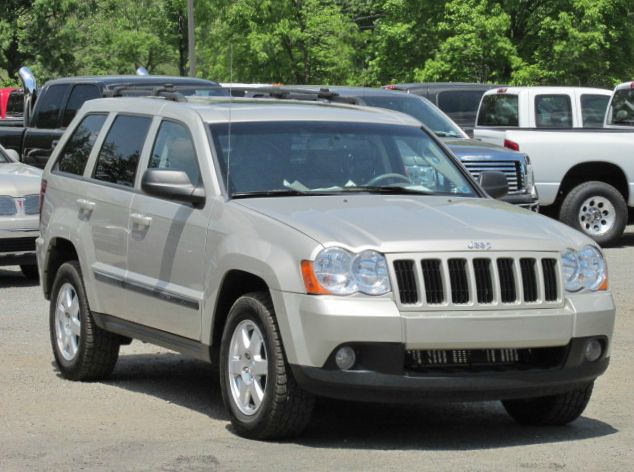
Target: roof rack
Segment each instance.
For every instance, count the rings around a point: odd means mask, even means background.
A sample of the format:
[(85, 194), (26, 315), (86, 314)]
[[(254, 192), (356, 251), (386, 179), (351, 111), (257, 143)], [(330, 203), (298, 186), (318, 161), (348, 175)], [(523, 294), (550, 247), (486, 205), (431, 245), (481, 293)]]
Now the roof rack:
[(173, 84), (166, 84), (156, 87), (140, 86), (136, 86), (128, 84), (125, 84), (107, 88), (104, 94), (105, 97), (141, 96), (153, 96), (162, 97), (168, 100), (179, 102), (185, 102), (187, 101), (184, 95), (177, 90)]
[(297, 88), (293, 88), (274, 86), (269, 87), (231, 87), (230, 90), (237, 90), (245, 92), (245, 96), (251, 98), (267, 98), (284, 99), (331, 102), (353, 104), (358, 104), (359, 100), (353, 97), (342, 96), (336, 92), (332, 91), (327, 88), (321, 88), (317, 90)]

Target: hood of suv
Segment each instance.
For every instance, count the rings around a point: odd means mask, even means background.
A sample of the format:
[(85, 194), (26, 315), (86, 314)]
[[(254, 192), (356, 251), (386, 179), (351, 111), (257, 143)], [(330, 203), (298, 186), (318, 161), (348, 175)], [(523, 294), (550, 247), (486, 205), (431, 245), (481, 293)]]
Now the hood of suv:
[(435, 251), (466, 251), (470, 242), (489, 242), (491, 251), (560, 251), (568, 247), (579, 247), (592, 241), (579, 232), (549, 218), (505, 203), (483, 198), (464, 198), (399, 195), (365, 195), (310, 196), (242, 199), (233, 202), (273, 218), (302, 232), (324, 245), (340, 245), (352, 250), (375, 249), (385, 253)]
[(522, 155), (521, 153), (493, 144), (473, 139), (464, 139), (446, 138), (441, 140), (457, 157), (464, 161), (474, 160), (475, 161), (489, 160), (496, 161), (516, 161), (520, 159)]
[(39, 194), (42, 171), (34, 167), (19, 163), (0, 163), (0, 195), (6, 195), (14, 197), (20, 197), (28, 195)]

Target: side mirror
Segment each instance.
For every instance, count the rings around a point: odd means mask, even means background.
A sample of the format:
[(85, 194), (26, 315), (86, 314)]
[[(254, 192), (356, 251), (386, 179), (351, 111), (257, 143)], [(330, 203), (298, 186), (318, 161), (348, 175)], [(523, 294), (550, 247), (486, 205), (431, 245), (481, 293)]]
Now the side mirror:
[(497, 171), (485, 171), (480, 174), (480, 184), (487, 194), (496, 199), (499, 199), (508, 194), (508, 183), (506, 175), (504, 173)]
[(204, 204), (206, 198), (205, 193), (203, 188), (194, 186), (185, 172), (176, 170), (164, 169), (147, 169), (143, 175), (141, 183), (142, 190), (148, 194), (159, 197), (198, 205)]

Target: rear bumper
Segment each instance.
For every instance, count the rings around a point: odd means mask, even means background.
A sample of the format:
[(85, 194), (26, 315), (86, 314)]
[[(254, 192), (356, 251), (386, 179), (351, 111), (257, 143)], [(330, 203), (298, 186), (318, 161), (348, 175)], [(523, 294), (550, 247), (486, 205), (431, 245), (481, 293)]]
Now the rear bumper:
[[(453, 372), (443, 371), (422, 373), (407, 372), (403, 369), (404, 345), (374, 345), (377, 355), (365, 365), (363, 370), (342, 371), (332, 365), (322, 368), (291, 365), (295, 377), (300, 386), (306, 390), (318, 395), (347, 400), (398, 403), (411, 403), (421, 401), (475, 401), (538, 397), (562, 393), (589, 384), (607, 369), (610, 358), (605, 356), (594, 362), (587, 362), (583, 356), (584, 338), (575, 338), (568, 346), (564, 363), (559, 367), (541, 370), (537, 369), (477, 372)], [(366, 348), (365, 353), (371, 352)]]

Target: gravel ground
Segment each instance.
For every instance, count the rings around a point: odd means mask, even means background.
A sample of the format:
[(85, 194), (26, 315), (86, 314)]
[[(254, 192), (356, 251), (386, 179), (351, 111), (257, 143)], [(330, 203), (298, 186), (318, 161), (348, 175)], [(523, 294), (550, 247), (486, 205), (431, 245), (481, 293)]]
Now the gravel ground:
[(416, 407), (352, 404), (324, 400), (318, 403), (312, 424), (301, 439), (292, 442), (268, 443), (244, 440), (234, 434), (225, 414), (213, 368), (205, 364), (138, 341), (122, 348), (120, 360), (110, 381), (94, 383), (77, 383), (61, 380), (53, 364), (47, 324), (48, 308), (39, 287), (27, 282), (16, 268), (0, 268), (0, 414), (0, 471), (74, 470), (205, 471), (245, 470), (274, 471), (319, 470), (435, 470), (506, 471), (512, 470), (629, 471), (634, 469), (634, 296), (631, 268), (634, 264), (634, 227), (630, 227), (621, 247), (605, 251), (610, 265), (610, 285), (619, 307), (610, 369), (596, 383), (593, 397), (582, 418), (563, 428), (522, 427), (511, 421), (498, 403), (427, 405)]

